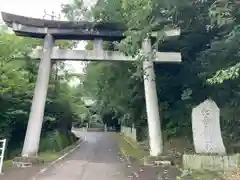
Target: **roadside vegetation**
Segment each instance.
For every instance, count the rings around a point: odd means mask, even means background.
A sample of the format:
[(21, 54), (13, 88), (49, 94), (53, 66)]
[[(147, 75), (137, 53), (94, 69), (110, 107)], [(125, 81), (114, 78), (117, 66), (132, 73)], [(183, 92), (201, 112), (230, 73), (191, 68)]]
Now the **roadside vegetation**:
[[(0, 139), (7, 138), (7, 144), (5, 160), (7, 160), (20, 155), (25, 135), (28, 120), (32, 97), (37, 75), (38, 61), (30, 60), (27, 54), (36, 47), (42, 44), (42, 41), (37, 39), (23, 38), (8, 32), (4, 25), (0, 30), (0, 100)], [(40, 156), (42, 155), (46, 159), (55, 159), (59, 152), (70, 145), (76, 142), (77, 138), (71, 133), (72, 122), (78, 120), (78, 116), (76, 112), (77, 107), (74, 103), (74, 95), (75, 91), (74, 87), (69, 86), (68, 82), (70, 78), (70, 73), (64, 70), (64, 63), (57, 63), (59, 62), (53, 64), (53, 68), (50, 81), (47, 100), (41, 139), (40, 146)], [(62, 41), (57, 42), (59, 46), (71, 46), (71, 42)], [(5, 165), (8, 165), (10, 161), (6, 161)]]
[[(239, 22), (240, 18), (239, 3), (235, 0), (145, 0), (99, 0), (95, 7), (90, 10), (85, 8), (83, 1), (76, 0), (71, 4), (65, 4), (62, 9), (63, 14), (70, 20), (83, 20), (108, 21), (118, 22), (120, 26), (126, 29), (126, 39), (119, 43), (105, 42), (105, 50), (119, 49), (128, 55), (135, 56), (140, 48), (140, 43), (152, 30), (159, 29), (159, 34), (156, 49), (160, 51), (179, 51), (182, 55), (182, 64), (155, 64), (156, 80), (160, 107), (162, 130), (166, 144), (173, 139), (183, 140), (187, 136), (192, 142), (191, 115), (192, 108), (210, 96), (217, 103), (221, 110), (221, 124), (224, 141), (228, 152), (240, 151), (232, 148), (234, 144), (238, 144), (240, 140), (240, 134), (239, 130), (240, 124), (240, 92), (239, 63), (240, 31)], [(70, 87), (68, 81), (74, 76), (65, 70), (64, 64), (60, 62), (54, 63), (49, 88), (43, 127), (42, 138), (40, 146), (41, 152), (58, 152), (76, 140), (70, 132), (73, 121), (81, 125), (97, 120), (92, 116), (97, 114), (103, 123), (113, 127), (119, 124), (130, 127), (133, 123), (137, 130), (137, 138), (139, 142), (148, 141), (147, 123), (141, 61), (131, 63), (117, 62), (91, 62), (87, 63), (83, 74), (76, 77), (82, 81), (77, 87)], [(0, 138), (7, 138), (8, 142), (6, 158), (9, 159), (20, 154), (25, 134), (37, 71), (38, 62), (30, 60), (27, 54), (34, 48), (42, 44), (40, 40), (18, 37), (12, 34), (7, 33), (4, 26), (0, 32)], [(170, 21), (164, 28), (181, 27), (181, 35), (178, 40), (165, 43), (161, 23), (165, 18)], [(138, 158), (142, 157), (142, 152), (135, 151), (119, 136), (120, 145), (128, 153)], [(90, 107), (86, 107), (81, 97), (91, 97), (95, 103)], [(59, 47), (72, 47), (75, 43), (59, 41)], [(93, 43), (89, 41), (86, 48), (91, 49)], [(238, 169), (234, 174), (240, 179)], [(173, 144), (178, 152), (179, 146)], [(235, 180), (229, 175), (228, 180)], [(16, 58), (21, 55), (22, 59)]]

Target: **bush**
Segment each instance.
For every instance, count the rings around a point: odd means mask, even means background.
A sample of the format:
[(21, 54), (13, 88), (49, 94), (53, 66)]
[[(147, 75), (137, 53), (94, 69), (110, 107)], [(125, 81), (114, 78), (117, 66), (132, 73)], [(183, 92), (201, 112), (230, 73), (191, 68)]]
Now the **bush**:
[(39, 150), (42, 152), (47, 151), (51, 151), (58, 152), (65, 148), (66, 147), (74, 143), (77, 139), (71, 132), (63, 133), (62, 133), (58, 131), (54, 131), (49, 133), (43, 137), (42, 137), (40, 142), (40, 146)]

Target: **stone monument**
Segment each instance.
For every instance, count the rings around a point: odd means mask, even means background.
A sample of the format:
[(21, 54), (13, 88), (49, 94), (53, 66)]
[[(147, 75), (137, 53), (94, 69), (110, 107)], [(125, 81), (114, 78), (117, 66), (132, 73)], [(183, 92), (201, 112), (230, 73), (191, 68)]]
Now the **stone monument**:
[(225, 154), (226, 152), (225, 146), (224, 146), (221, 133), (220, 124), (220, 110), (217, 105), (213, 100), (209, 99), (207, 99), (199, 105), (192, 110), (192, 126), (194, 145), (196, 153), (207, 154)]
[(215, 102), (211, 99), (207, 99), (199, 105), (192, 110), (192, 125), (193, 137), (196, 154), (183, 154), (183, 167), (186, 169), (196, 170), (225, 171), (232, 170), (237, 168), (239, 163), (239, 154), (235, 154), (227, 155), (225, 147), (222, 139), (220, 127), (220, 110)]

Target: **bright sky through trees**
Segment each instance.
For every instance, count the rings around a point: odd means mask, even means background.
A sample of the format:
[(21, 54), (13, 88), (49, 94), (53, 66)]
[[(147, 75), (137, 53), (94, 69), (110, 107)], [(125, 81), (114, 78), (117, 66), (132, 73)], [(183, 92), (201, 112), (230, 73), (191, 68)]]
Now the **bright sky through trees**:
[[(71, 3), (71, 0), (44, 0), (38, 1), (40, 0), (0, 0), (0, 9), (1, 13), (2, 11), (19, 15), (21, 15), (36, 18), (43, 18), (45, 9), (48, 14), (52, 13), (53, 10), (54, 14), (59, 15), (61, 12), (61, 4)], [(66, 67), (67, 69), (72, 71), (75, 73), (81, 73), (84, 67), (80, 62), (68, 61), (66, 63)], [(85, 45), (85, 43), (84, 42), (80, 42), (77, 48), (78, 49), (84, 49)], [(88, 0), (85, 2), (89, 4), (92, 4), (93, 0), (89, 3)], [(2, 21), (1, 16), (0, 14), (0, 22)], [(61, 16), (62, 20), (64, 17), (62, 14)], [(73, 82), (73, 84), (77, 83), (78, 82)]]

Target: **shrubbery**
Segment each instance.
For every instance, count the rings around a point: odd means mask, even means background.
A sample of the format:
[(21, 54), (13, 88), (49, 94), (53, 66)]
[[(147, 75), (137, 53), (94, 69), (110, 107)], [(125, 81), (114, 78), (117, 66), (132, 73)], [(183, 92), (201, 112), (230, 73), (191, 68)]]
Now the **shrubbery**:
[(46, 136), (41, 138), (40, 145), (40, 150), (41, 152), (48, 151), (58, 152), (65, 148), (66, 147), (74, 143), (77, 139), (71, 132), (67, 132), (67, 134), (62, 133), (56, 130), (56, 131), (51, 132), (47, 133), (47, 135)]
[[(5, 138), (7, 139), (6, 159), (10, 159), (16, 156), (20, 156), (22, 149), (26, 131), (33, 95), (38, 69), (38, 61), (33, 61), (26, 55), (36, 47), (43, 44), (42, 40), (38, 39), (17, 37), (16, 35), (10, 34), (0, 27), (0, 109), (0, 139)], [(50, 79), (44, 115), (44, 120), (42, 128), (42, 135), (40, 145), (40, 151), (59, 151), (73, 143), (76, 139), (71, 133), (72, 122), (74, 118), (78, 120), (77, 112), (74, 102), (73, 88), (69, 86), (69, 75), (64, 67), (64, 63), (60, 62), (54, 62)], [(57, 41), (56, 44), (61, 46), (70, 46), (69, 41)], [(22, 59), (15, 59), (14, 56), (22, 56)], [(78, 105), (80, 101), (77, 98), (75, 100)], [(58, 74), (59, 70), (60, 71), (65, 73)]]

